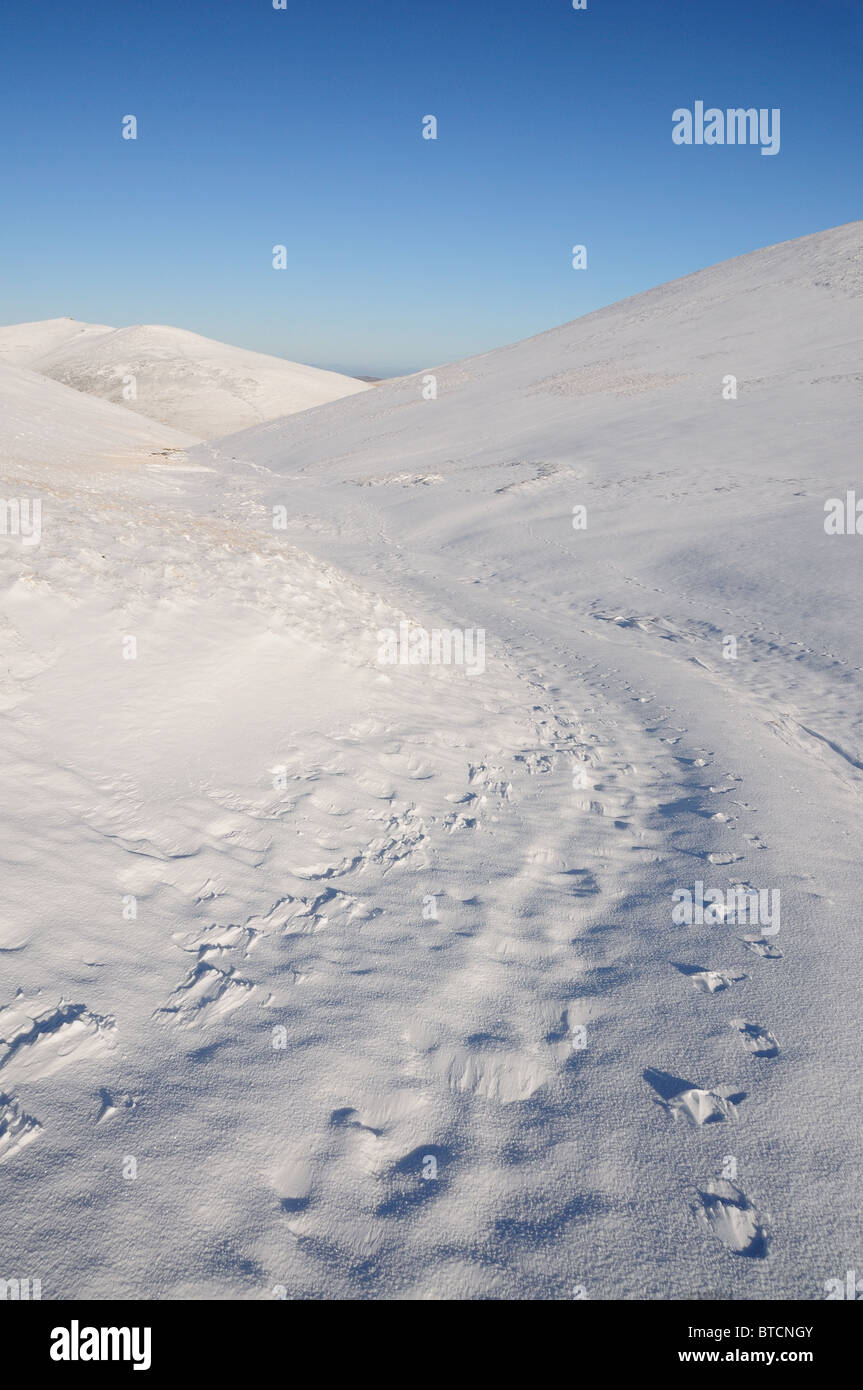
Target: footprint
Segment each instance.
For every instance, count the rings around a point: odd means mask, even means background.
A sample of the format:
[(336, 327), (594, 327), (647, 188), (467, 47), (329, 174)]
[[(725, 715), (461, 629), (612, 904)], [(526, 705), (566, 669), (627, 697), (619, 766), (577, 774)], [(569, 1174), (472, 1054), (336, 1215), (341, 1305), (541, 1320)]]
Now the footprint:
[(448, 1185), (448, 1170), (455, 1158), (454, 1150), (448, 1146), (426, 1143), (415, 1148), (398, 1161), (383, 1178), (387, 1194), (375, 1210), (378, 1217), (397, 1218), (411, 1215), (415, 1210), (445, 1191)]
[(595, 896), (601, 894), (601, 889), (593, 874), (587, 869), (564, 869), (567, 876), (574, 880), (570, 890), (573, 896), (582, 897)]
[(649, 1067), (642, 1075), (659, 1095), (659, 1102), (674, 1120), (683, 1115), (692, 1124), (698, 1127), (711, 1123), (732, 1122), (735, 1117), (736, 1106), (745, 1098), (745, 1093), (730, 1085), (723, 1084), (710, 1089), (701, 1088), (671, 1074)]
[(35, 1118), (23, 1112), (15, 1098), (0, 1093), (0, 1163), (5, 1162), (29, 1143), (37, 1138), (42, 1126)]
[(101, 1108), (96, 1120), (97, 1125), (113, 1117), (122, 1109), (135, 1109), (137, 1104), (137, 1098), (130, 1093), (122, 1092), (112, 1094), (108, 1089), (103, 1087), (99, 1093)]
[(744, 1019), (737, 1018), (729, 1021), (729, 1026), (740, 1034), (746, 1048), (756, 1056), (773, 1057), (778, 1055), (779, 1049), (775, 1038), (769, 1031)]
[(178, 1027), (185, 1029), (193, 1027), (200, 1023), (208, 1023), (244, 1004), (256, 990), (252, 982), (235, 975), (232, 968), (220, 970), (204, 961), (200, 961), (176, 988), (167, 1003), (155, 1012), (173, 1016)]
[(204, 960), (210, 955), (217, 959), (238, 948), (244, 960), (253, 946), (258, 932), (251, 928), (234, 924), (224, 926), (217, 924), (212, 924), (198, 931), (189, 933), (175, 933), (172, 938), (181, 950), (198, 955), (199, 960)]
[(294, 1215), (305, 1211), (311, 1206), (314, 1168), (310, 1156), (290, 1156), (282, 1161), (275, 1175), (274, 1185), (281, 1211), (289, 1215)]
[(587, 1046), (588, 1027), (600, 1018), (599, 1004), (586, 1000), (578, 1000), (569, 1004), (559, 1015), (557, 1019), (545, 1036), (545, 1041), (554, 1047), (559, 1061), (565, 1061), (571, 1052), (583, 1052)]
[(755, 938), (748, 937), (741, 938), (748, 949), (763, 959), (777, 959), (782, 958), (783, 954), (782, 950), (774, 943), (769, 941), (764, 938)]
[(380, 1175), (387, 1158), (387, 1148), (384, 1136), (387, 1131), (383, 1126), (371, 1123), (369, 1117), (352, 1107), (346, 1106), (330, 1112), (329, 1125), (332, 1137), (330, 1156), (338, 1153), (343, 1161), (367, 1176), (377, 1179)]
[(729, 970), (722, 970), (702, 972), (693, 977), (693, 985), (699, 992), (708, 993), (720, 992), (733, 984), (744, 980), (748, 977), (743, 973), (736, 973)]
[(763, 1258), (767, 1252), (767, 1238), (757, 1212), (743, 1192), (735, 1184), (723, 1179), (710, 1179), (697, 1189), (697, 1200), (691, 1207), (700, 1224), (716, 1237), (731, 1251), (752, 1258)]
[[(722, 1094), (723, 1087), (713, 1090), (694, 1088), (682, 1093), (665, 1104), (666, 1108), (675, 1120), (682, 1115), (698, 1128), (706, 1124), (733, 1120), (735, 1108), (729, 1097)], [(733, 1094), (735, 1088), (730, 1088)]]
[(767, 844), (757, 834), (751, 833), (743, 834), (743, 838), (755, 848), (760, 850), (764, 850), (768, 848)]
[(680, 964), (675, 964), (678, 970), (689, 977), (695, 989), (699, 992), (712, 994), (724, 990), (733, 984), (746, 980), (747, 976), (742, 972), (736, 972), (728, 968), (723, 968), (712, 970)]
[(370, 1134), (376, 1138), (381, 1137), (383, 1131), (363, 1123), (359, 1113), (351, 1107), (345, 1107), (333, 1111), (330, 1116), (330, 1125), (334, 1127), (344, 1127), (353, 1128)]

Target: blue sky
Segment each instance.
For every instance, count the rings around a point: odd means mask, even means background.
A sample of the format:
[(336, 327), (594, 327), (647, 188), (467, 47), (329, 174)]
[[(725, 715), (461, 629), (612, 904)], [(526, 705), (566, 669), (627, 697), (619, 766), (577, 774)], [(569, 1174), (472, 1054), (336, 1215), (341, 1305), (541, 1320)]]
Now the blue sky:
[[(574, 11), (570, 0), (288, 0), (284, 12), (264, 0), (90, 0), (83, 6), (51, 1), (6, 6), (0, 24), (0, 178), (2, 182), (0, 323), (66, 316), (111, 324), (170, 323), (246, 347), (355, 372), (389, 374), (447, 361), (531, 335), (637, 291), (740, 253), (861, 217), (863, 18), (861, 0), (588, 0), (587, 11)], [(672, 111), (700, 99), (711, 105), (781, 108), (781, 152), (765, 158), (756, 147), (678, 147), (671, 141)], [(588, 269), (572, 270), (571, 246), (588, 246)], [(437, 116), (438, 140), (421, 139), (422, 117)], [(272, 245), (287, 246), (288, 269), (272, 269)], [(137, 116), (138, 140), (121, 139), (121, 119)]]

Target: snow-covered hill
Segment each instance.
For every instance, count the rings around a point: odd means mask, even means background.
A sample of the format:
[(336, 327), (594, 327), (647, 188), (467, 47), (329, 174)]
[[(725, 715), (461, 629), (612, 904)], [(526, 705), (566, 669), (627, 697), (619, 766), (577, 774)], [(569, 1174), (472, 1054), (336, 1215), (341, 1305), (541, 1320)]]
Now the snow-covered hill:
[(79, 345), (85, 341), (113, 331), (109, 326), (88, 324), (69, 318), (56, 319), (0, 326), (0, 361), (19, 366), (31, 366), (46, 354), (71, 344)]
[[(824, 505), (858, 480), (863, 223), (733, 260), (516, 345), (224, 439), (114, 468), (100, 439), (89, 467), (63, 459), (60, 439), (27, 467), (26, 488), (44, 498), (41, 544), (0, 536), (0, 612), (7, 655), (0, 681), (6, 892), (0, 927), (0, 1196), (17, 1202), (5, 1263), (42, 1274), (43, 1297), (814, 1299), (859, 1262), (863, 1050), (857, 1018), (863, 716), (860, 536), (826, 534)], [(680, 902), (714, 892), (714, 919), (680, 922)], [(425, 664), (423, 633), (473, 660)], [(760, 920), (735, 920), (733, 894), (742, 885)], [(6, 498), (25, 475), (5, 462)]]
[(368, 391), (369, 385), (358, 379), (235, 347), (177, 328), (153, 324), (111, 329), (63, 319), (0, 328), (0, 359), (31, 368), (79, 391), (96, 396), (203, 439), (209, 439), (277, 417), (309, 409), (338, 398)]
[(0, 457), (7, 462), (45, 464), (58, 467), (92, 465), (96, 460), (109, 464), (158, 462), (164, 454), (178, 456), (184, 449), (200, 442), (200, 438), (130, 413), (117, 406), (80, 393), (28, 369), (0, 363)]

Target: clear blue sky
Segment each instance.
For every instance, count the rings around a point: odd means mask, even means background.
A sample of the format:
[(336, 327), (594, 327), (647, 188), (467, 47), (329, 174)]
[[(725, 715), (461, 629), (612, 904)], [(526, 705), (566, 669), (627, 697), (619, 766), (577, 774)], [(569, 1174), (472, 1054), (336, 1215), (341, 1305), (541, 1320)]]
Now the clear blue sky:
[[(862, 0), (590, 0), (582, 13), (565, 0), (294, 0), (281, 12), (267, 0), (99, 0), (9, 2), (0, 18), (0, 177), (2, 181), (0, 322), (68, 316), (110, 324), (171, 323), (244, 346), (326, 366), (381, 375), (436, 364), (528, 336), (629, 294), (745, 251), (859, 218), (861, 212), (863, 28)], [(781, 153), (765, 158), (756, 147), (678, 147), (671, 142), (671, 112), (700, 98), (710, 106), (781, 107)], [(570, 247), (588, 245), (588, 270), (572, 270)], [(423, 115), (439, 119), (438, 141), (421, 139)], [(121, 118), (138, 118), (138, 141), (121, 140)], [(288, 247), (288, 270), (272, 270), (271, 247)]]

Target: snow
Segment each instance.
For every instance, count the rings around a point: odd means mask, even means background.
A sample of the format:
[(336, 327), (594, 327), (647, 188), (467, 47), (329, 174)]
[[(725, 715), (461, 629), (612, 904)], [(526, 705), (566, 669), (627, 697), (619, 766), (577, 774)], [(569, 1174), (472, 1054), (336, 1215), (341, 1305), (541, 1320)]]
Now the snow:
[[(0, 396), (21, 421), (1, 439), (4, 496), (43, 498), (41, 544), (0, 536), (0, 593), (4, 897), (0, 930), (0, 1193), (17, 1203), (5, 1263), (42, 1280), (44, 1297), (543, 1299), (811, 1299), (859, 1263), (862, 1053), (857, 996), (863, 725), (860, 538), (825, 534), (824, 503), (858, 481), (863, 222), (726, 262), (527, 341), (201, 445), (11, 366), (0, 372)], [(380, 661), (381, 634), (484, 629), (484, 669)], [(672, 917), (676, 892), (782, 893), (780, 931), (722, 913), (681, 926)], [(187, 430), (202, 398), (200, 377), (188, 396)]]
[(181, 457), (185, 448), (199, 443), (201, 438), (133, 415), (120, 407), (89, 397), (25, 368), (0, 364), (0, 456), (4, 461), (69, 466), (93, 465), (96, 460), (103, 464), (157, 462), (167, 449), (167, 457)]
[(112, 331), (108, 326), (83, 323), (69, 317), (20, 324), (0, 326), (0, 361), (20, 366), (30, 366), (46, 354), (64, 346), (75, 344)]
[(369, 385), (355, 378), (231, 346), (170, 326), (145, 325), (116, 329), (64, 320), (0, 327), (0, 360), (27, 367), (77, 390), (107, 400), (202, 440), (369, 390)]

